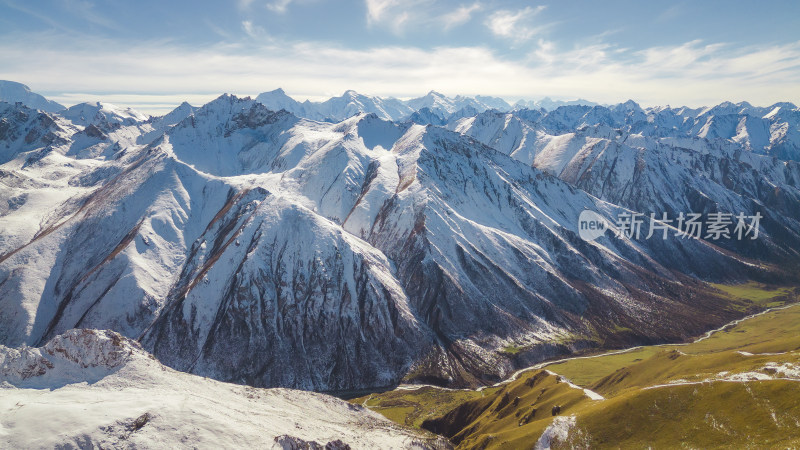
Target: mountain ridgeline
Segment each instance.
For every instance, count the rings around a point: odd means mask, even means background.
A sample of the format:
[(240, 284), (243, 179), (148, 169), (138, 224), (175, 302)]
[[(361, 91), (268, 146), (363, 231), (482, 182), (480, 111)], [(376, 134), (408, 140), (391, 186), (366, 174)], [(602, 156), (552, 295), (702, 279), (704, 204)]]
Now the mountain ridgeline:
[[(0, 345), (40, 345), (72, 328), (110, 329), (137, 341), (166, 365), (182, 371), (260, 387), (292, 387), (322, 391), (343, 391), (418, 382), (461, 387), (486, 385), (540, 360), (593, 348), (682, 341), (756, 309), (731, 302), (707, 282), (796, 281), (800, 244), (800, 110), (787, 103), (764, 108), (728, 103), (705, 109), (641, 108), (631, 101), (617, 106), (565, 105), (552, 110), (516, 108), (491, 97), (450, 99), (435, 93), (409, 101), (362, 96), (352, 91), (324, 103), (297, 102), (278, 90), (251, 99), (225, 95), (199, 108), (184, 104), (168, 115), (154, 118), (103, 103), (77, 105), (55, 114), (18, 104), (0, 104)], [(579, 217), (587, 208), (612, 223), (623, 213), (741, 213), (762, 218), (757, 239), (688, 239), (675, 234), (649, 239), (607, 233), (592, 241), (580, 238)]]

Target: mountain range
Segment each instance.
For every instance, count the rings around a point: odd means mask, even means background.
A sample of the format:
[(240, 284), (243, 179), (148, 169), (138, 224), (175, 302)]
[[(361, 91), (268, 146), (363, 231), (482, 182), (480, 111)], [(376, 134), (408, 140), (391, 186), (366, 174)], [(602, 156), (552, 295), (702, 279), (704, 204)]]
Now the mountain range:
[[(491, 384), (536, 361), (592, 348), (681, 341), (748, 313), (725, 301), (707, 281), (796, 281), (800, 243), (799, 109), (787, 102), (765, 108), (727, 102), (712, 108), (643, 108), (631, 101), (614, 106), (566, 105), (553, 109), (511, 109), (488, 97), (449, 99), (435, 92), (407, 102), (348, 93), (323, 103), (296, 102), (277, 89), (254, 99), (223, 95), (200, 108), (185, 104), (161, 118), (103, 103), (82, 104), (54, 113), (16, 103), (0, 104), (0, 344), (40, 346), (73, 328), (110, 329), (137, 341), (163, 363), (177, 370), (258, 387), (286, 387), (338, 392), (412, 382), (461, 387)], [(589, 209), (612, 223), (623, 214), (737, 213), (762, 217), (758, 239), (688, 239), (671, 232), (664, 238), (644, 239), (608, 233), (591, 242), (580, 238), (579, 216)]]

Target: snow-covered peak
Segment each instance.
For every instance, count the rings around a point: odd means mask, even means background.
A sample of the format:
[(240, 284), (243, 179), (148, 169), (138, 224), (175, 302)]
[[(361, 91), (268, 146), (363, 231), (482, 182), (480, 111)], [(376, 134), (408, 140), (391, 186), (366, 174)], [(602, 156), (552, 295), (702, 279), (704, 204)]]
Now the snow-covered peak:
[(539, 100), (525, 100), (523, 99), (516, 102), (513, 109), (520, 109), (524, 108), (533, 109), (543, 109), (547, 111), (552, 111), (562, 106), (576, 106), (580, 105), (585, 106), (596, 106), (599, 104), (584, 99), (570, 100), (566, 101), (560, 100), (553, 100), (549, 97), (545, 97)]
[[(442, 126), (447, 122), (444, 117), (443, 117), (429, 107), (426, 106), (415, 112), (409, 116), (408, 121), (424, 125), (431, 124), (438, 126)], [(467, 115), (471, 116), (474, 114), (469, 114)]]
[(496, 109), (500, 111), (507, 111), (511, 109), (511, 105), (503, 99), (498, 97), (486, 96), (477, 95), (474, 99), (491, 109)]
[(287, 95), (281, 88), (260, 94), (256, 100), (273, 110), (285, 109), (299, 117), (320, 121), (338, 122), (359, 113), (374, 113), (382, 119), (397, 121), (408, 120), (412, 114), (424, 108), (428, 108), (435, 114), (445, 119), (456, 112), (466, 107), (471, 107), (480, 112), (488, 109), (509, 110), (511, 106), (501, 98), (486, 96), (468, 97), (459, 95), (452, 99), (439, 92), (431, 90), (424, 96), (403, 101), (392, 97), (382, 97), (361, 94), (354, 90), (346, 90), (341, 96), (333, 97), (321, 102), (312, 102), (307, 100), (301, 103)]
[(147, 116), (129, 107), (123, 108), (109, 103), (99, 102), (93, 103), (88, 102), (75, 105), (62, 112), (61, 115), (75, 124), (81, 126), (87, 126), (91, 124), (104, 126), (123, 125), (121, 126), (131, 125), (149, 120)]
[(287, 95), (283, 89), (279, 88), (272, 91), (262, 93), (257, 96), (256, 100), (272, 110), (277, 111), (282, 109), (292, 113), (301, 117), (306, 117), (306, 110), (303, 105)]
[(617, 105), (612, 109), (630, 111), (635, 111), (642, 110), (639, 104), (634, 101), (630, 99), (625, 102)]
[(154, 119), (153, 121), (157, 127), (166, 127), (174, 125), (192, 115), (197, 108), (184, 101), (175, 109), (163, 116)]
[(697, 116), (699, 117), (715, 115), (715, 116), (726, 115), (749, 115), (762, 116), (769, 111), (769, 108), (754, 107), (749, 103), (745, 101), (734, 103), (730, 101), (725, 101), (720, 104), (702, 109)]
[(19, 102), (31, 108), (47, 112), (56, 112), (64, 110), (64, 106), (56, 102), (49, 100), (42, 96), (31, 91), (29, 87), (23, 84), (11, 81), (4, 80), (0, 80), (0, 101), (13, 104)]

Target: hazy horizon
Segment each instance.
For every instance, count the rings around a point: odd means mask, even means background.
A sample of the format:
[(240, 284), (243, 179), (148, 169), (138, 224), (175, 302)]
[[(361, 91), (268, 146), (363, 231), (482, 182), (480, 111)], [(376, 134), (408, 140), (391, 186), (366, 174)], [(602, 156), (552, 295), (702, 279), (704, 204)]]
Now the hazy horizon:
[(48, 0), (33, 6), (17, 0), (0, 0), (0, 57), (3, 61), (0, 78), (25, 83), (31, 89), (65, 105), (100, 100), (161, 114), (184, 101), (200, 105), (224, 92), (251, 96), (280, 87), (297, 100), (330, 98), (350, 89), (369, 95), (411, 98), (435, 90), (450, 96), (491, 95), (513, 102), (522, 99), (585, 99), (605, 105), (632, 99), (643, 106), (663, 105), (701, 107), (728, 101), (767, 105), (782, 101), (800, 103), (800, 2), (772, 1), (757, 9), (722, 1), (660, 5), (628, 1), (586, 2), (577, 7), (556, 2), (416, 0), (373, 0), (338, 2), (319, 0), (242, 0), (226, 2), (138, 2), (134, 4), (63, 0)]

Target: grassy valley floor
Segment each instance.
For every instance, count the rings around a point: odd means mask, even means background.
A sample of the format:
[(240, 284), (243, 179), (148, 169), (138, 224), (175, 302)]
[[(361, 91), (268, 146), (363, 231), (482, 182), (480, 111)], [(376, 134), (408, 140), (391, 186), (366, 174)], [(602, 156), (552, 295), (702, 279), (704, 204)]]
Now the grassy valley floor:
[(688, 344), (657, 345), (557, 361), (519, 373), (512, 381), (480, 390), (449, 390), (432, 387), (405, 387), (352, 400), (370, 408), (401, 424), (424, 429), (446, 436), (459, 448), (584, 448), (664, 448), (685, 447), (786, 448), (800, 445), (800, 304), (792, 304), (800, 299), (800, 289), (792, 287), (773, 287), (751, 283), (737, 286), (713, 285), (744, 311), (755, 307), (775, 309), (729, 325)]

